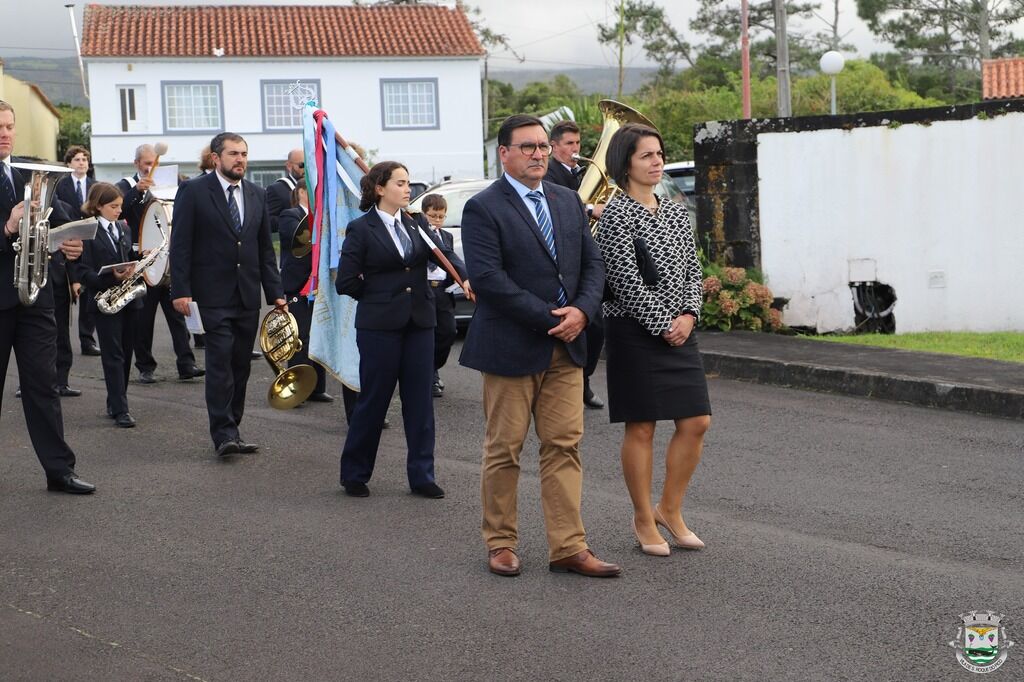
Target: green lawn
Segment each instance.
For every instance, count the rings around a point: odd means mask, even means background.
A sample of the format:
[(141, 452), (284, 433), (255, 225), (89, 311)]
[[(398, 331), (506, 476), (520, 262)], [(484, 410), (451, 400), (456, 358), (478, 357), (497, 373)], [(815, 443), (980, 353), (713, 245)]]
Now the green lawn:
[(967, 332), (931, 332), (894, 335), (870, 334), (843, 336), (811, 336), (805, 337), (823, 341), (919, 351), (924, 351), (1024, 363), (1024, 332), (971, 333)]

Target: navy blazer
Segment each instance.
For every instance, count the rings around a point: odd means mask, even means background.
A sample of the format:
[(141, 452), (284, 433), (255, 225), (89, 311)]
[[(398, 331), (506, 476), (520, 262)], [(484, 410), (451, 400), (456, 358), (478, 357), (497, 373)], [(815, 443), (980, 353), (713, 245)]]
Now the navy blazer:
[(171, 294), (173, 299), (191, 297), (200, 307), (233, 307), (238, 301), (245, 310), (259, 310), (261, 286), (268, 304), (284, 297), (262, 189), (246, 180), (241, 181), (244, 217), (241, 233), (236, 232), (229, 215), (226, 197), (216, 172), (188, 181), (179, 186), (175, 201), (170, 257), (171, 269)]
[[(372, 208), (367, 213), (349, 223), (342, 248), (336, 281), (336, 289), (339, 294), (348, 295), (357, 300), (355, 328), (382, 330), (399, 330), (410, 324), (423, 328), (436, 327), (436, 317), (433, 288), (428, 285), (426, 277), (428, 259), (437, 260), (416, 229), (416, 222), (409, 214), (402, 213), (403, 224), (413, 244), (413, 251), (410, 259), (403, 259), (377, 211)], [(439, 243), (440, 249), (462, 277), (466, 277), (466, 266), (450, 247)]]
[(280, 244), (280, 264), (283, 289), (286, 294), (296, 294), (302, 290), (309, 278), (312, 266), (312, 252), (301, 258), (297, 258), (291, 254), (294, 238), (299, 224), (305, 214), (304, 209), (300, 206), (286, 209), (281, 214), (278, 221), (278, 232)]
[(282, 213), (291, 207), (291, 199), (292, 189), (285, 178), (280, 178), (267, 186), (265, 191), (266, 199), (272, 232), (277, 232), (280, 219)]
[[(139, 259), (131, 240), (130, 229), (125, 220), (117, 220), (116, 224), (119, 231), (119, 240), (116, 246), (111, 243), (109, 235), (104, 227), (98, 227), (95, 238), (83, 241), (83, 254), (72, 266), (76, 280), (82, 283), (88, 292), (86, 303), (90, 311), (96, 312), (98, 308), (94, 297), (99, 293), (120, 284), (112, 272), (99, 275), (99, 271), (103, 266)], [(126, 308), (142, 308), (144, 295), (127, 304)]]
[(582, 171), (579, 175), (575, 175), (567, 169), (556, 159), (552, 155), (549, 159), (549, 165), (544, 178), (545, 181), (554, 183), (575, 191), (579, 189), (582, 179)]
[[(503, 177), (466, 202), (462, 223), (462, 241), (472, 287), (477, 296), (477, 307), (460, 356), (460, 364), (488, 373), (506, 376), (523, 376), (541, 372), (549, 367), (557, 338), (546, 333), (562, 321), (550, 312), (559, 307), (557, 301), (560, 284), (564, 289), (570, 306), (578, 307), (591, 320), (598, 313), (603, 292), (604, 268), (600, 253), (591, 235), (585, 210), (577, 193), (552, 183), (543, 182), (543, 190), (550, 209), (558, 258), (556, 263), (547, 248), (535, 218), (511, 184)], [(586, 340), (584, 332), (566, 346), (572, 362), (583, 367), (587, 359)]]
[[(55, 187), (55, 196), (65, 202), (70, 208), (68, 213), (72, 220), (80, 220), (86, 217), (81, 209), (83, 202), (79, 197), (75, 189), (75, 180), (71, 174), (67, 174), (58, 181)], [(94, 178), (86, 176), (85, 181), (85, 192), (87, 198), (88, 192), (96, 182)]]

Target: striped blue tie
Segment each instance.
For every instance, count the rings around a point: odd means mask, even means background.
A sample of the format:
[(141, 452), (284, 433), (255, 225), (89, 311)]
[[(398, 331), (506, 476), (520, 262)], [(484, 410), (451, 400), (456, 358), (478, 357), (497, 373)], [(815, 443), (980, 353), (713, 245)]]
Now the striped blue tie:
[(239, 207), (233, 193), (239, 187), (235, 185), (229, 185), (228, 190), (228, 206), (231, 219), (236, 232), (240, 233), (242, 229), (242, 225)]
[[(534, 210), (536, 219), (549, 252), (557, 265), (558, 259), (554, 239), (552, 222), (546, 210), (542, 201), (543, 195), (538, 191), (530, 191), (525, 195), (534, 203)], [(567, 303), (567, 297), (564, 289), (560, 285), (558, 297), (558, 301), (559, 305), (564, 307)]]

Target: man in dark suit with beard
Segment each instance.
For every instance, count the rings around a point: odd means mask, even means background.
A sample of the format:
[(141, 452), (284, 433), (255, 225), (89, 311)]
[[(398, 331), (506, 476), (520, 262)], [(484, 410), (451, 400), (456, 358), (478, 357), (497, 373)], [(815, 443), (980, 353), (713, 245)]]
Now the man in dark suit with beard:
[(174, 308), (183, 315), (190, 314), (189, 304), (194, 300), (198, 306), (205, 333), (207, 365), (206, 397), (211, 436), (218, 456), (255, 452), (259, 447), (241, 439), (238, 427), (242, 419), (252, 350), (259, 326), (261, 287), (268, 303), (287, 310), (273, 244), (263, 190), (244, 179), (247, 163), (248, 147), (243, 137), (233, 133), (222, 133), (213, 138), (210, 147), (216, 171), (184, 183), (176, 196), (171, 248), (171, 286)]
[[(64, 439), (64, 426), (59, 396), (56, 385), (56, 342), (57, 336), (52, 289), (50, 283), (40, 291), (33, 305), (24, 306), (14, 285), (15, 243), (19, 240), (25, 206), (23, 199), (24, 185), (27, 178), (9, 164), (15, 138), (15, 113), (10, 104), (0, 100), (0, 249), (0, 400), (2, 396), (11, 350), (15, 354), (22, 391), (22, 403), (30, 439), (45, 473), (49, 490), (75, 494), (88, 494), (95, 491), (95, 486), (80, 479), (75, 472), (76, 456)], [(66, 257), (73, 260), (82, 254), (82, 242), (65, 242), (61, 249)]]
[[(579, 154), (581, 137), (578, 125), (571, 120), (563, 120), (554, 125), (551, 130), (552, 159), (550, 159), (544, 180), (558, 184), (574, 191), (579, 190), (583, 175), (583, 169), (574, 156)], [(599, 309), (587, 327), (587, 363), (584, 368), (584, 388), (583, 399), (586, 406), (593, 409), (600, 409), (604, 407), (604, 401), (594, 393), (590, 385), (590, 378), (596, 369), (602, 351), (604, 337), (603, 320)], [(599, 217), (603, 206), (588, 204), (587, 209), (588, 216)]]
[(505, 576), (518, 575), (517, 489), (520, 453), (533, 420), (540, 443), (541, 490), (549, 548), (549, 570), (607, 578), (621, 573), (619, 566), (600, 561), (588, 547), (581, 517), (582, 469), (580, 446), (583, 431), (582, 368), (587, 359), (585, 328), (600, 306), (604, 280), (603, 261), (589, 231), (585, 209), (577, 194), (556, 184), (543, 182), (551, 147), (540, 119), (516, 114), (505, 120), (498, 132), (498, 149), (505, 175), (468, 201), (463, 214), (462, 235), (467, 269), (477, 297), (477, 306), (460, 358), (462, 364), (482, 372), (486, 428), (482, 472), (483, 537), (488, 550), (490, 572)]

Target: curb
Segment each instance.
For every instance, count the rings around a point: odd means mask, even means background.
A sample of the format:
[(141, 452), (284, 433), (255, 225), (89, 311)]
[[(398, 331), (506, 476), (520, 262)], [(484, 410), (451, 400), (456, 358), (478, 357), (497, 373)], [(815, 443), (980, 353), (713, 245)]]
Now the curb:
[(730, 355), (724, 352), (701, 350), (705, 371), (726, 378), (758, 383), (894, 401), (929, 407), (1014, 419), (1024, 419), (1024, 392), (1000, 390), (960, 383), (941, 382), (934, 380), (794, 362), (786, 362), (760, 357)]

